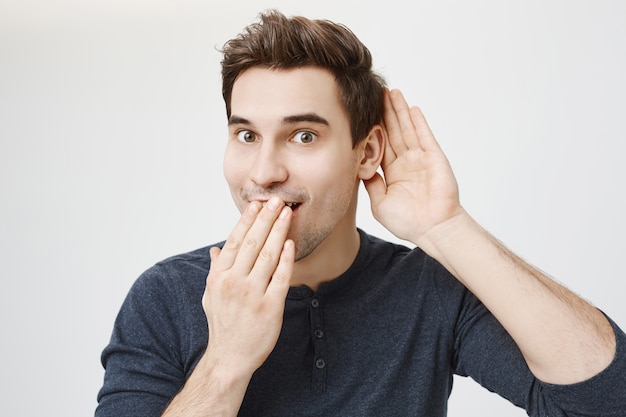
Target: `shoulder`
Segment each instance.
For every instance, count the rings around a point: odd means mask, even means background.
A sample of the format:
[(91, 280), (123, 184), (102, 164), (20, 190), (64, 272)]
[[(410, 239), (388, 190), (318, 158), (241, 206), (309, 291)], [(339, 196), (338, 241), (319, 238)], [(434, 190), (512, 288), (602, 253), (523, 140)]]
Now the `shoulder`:
[(368, 263), (368, 268), (375, 267), (381, 268), (388, 274), (397, 274), (404, 277), (409, 276), (419, 277), (430, 276), (436, 277), (443, 276), (446, 278), (450, 277), (450, 273), (434, 259), (427, 254), (419, 247), (411, 247), (398, 243), (391, 242), (368, 234), (361, 231), (362, 246), (361, 250)]
[(367, 270), (385, 277), (385, 281), (394, 286), (406, 288), (408, 295), (416, 293), (420, 296), (427, 294), (445, 306), (445, 310), (456, 309), (462, 299), (466, 296), (467, 290), (456, 278), (437, 261), (418, 247), (411, 248), (401, 244), (391, 242), (363, 233), (368, 248), (366, 257), (368, 261)]
[(214, 246), (222, 247), (223, 242), (219, 242), (214, 244), (168, 257), (156, 263), (140, 275), (133, 285), (131, 292), (150, 293), (150, 294), (161, 293), (171, 293), (183, 290), (189, 290), (193, 292), (204, 289), (206, 277), (210, 268), (210, 262), (209, 249)]

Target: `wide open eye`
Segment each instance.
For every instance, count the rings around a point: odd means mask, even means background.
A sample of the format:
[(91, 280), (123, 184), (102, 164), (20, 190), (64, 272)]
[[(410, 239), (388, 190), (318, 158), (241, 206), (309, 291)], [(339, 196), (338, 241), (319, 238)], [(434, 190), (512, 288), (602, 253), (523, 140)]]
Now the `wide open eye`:
[(253, 132), (249, 130), (242, 130), (238, 132), (237, 133), (237, 138), (240, 142), (247, 143), (251, 143), (257, 140), (257, 135)]
[(304, 144), (308, 144), (311, 143), (317, 139), (317, 135), (315, 133), (308, 131), (298, 131), (294, 136), (294, 141), (300, 143)]

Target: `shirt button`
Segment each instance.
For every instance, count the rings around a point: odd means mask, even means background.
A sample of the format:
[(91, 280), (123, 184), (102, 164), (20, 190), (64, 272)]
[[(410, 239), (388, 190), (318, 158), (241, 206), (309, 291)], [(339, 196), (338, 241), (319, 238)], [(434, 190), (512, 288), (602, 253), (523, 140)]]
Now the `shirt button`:
[(314, 331), (314, 336), (319, 339), (322, 339), (324, 335), (324, 332), (322, 330), (318, 329)]
[(325, 362), (322, 358), (316, 360), (315, 365), (318, 369), (323, 369), (325, 366)]
[(311, 306), (314, 308), (318, 308), (320, 303), (319, 304), (319, 300), (315, 298), (314, 297), (311, 301)]

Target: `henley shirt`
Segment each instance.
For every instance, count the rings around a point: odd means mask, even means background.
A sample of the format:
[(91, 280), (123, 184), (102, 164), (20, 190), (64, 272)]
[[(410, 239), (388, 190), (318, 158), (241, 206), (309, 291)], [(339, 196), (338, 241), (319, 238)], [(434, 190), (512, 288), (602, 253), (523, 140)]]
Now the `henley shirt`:
[[(347, 271), (332, 281), (322, 284), (316, 292), (304, 286), (290, 288), (286, 300), (283, 326), (276, 346), (266, 361), (252, 376), (238, 416), (312, 416), (373, 417), (396, 416), (443, 417), (446, 413), (454, 375), (470, 376), (487, 389), (497, 393), (536, 417), (581, 416), (626, 416), (626, 335), (611, 321), (617, 336), (617, 355), (608, 368), (589, 380), (573, 385), (550, 385), (537, 380), (529, 370), (514, 341), (478, 299), (437, 262), (418, 248), (412, 249), (378, 239), (359, 230), (361, 244), (356, 259)], [(110, 342), (101, 355), (105, 370), (104, 383), (98, 395), (97, 417), (158, 417), (181, 388), (206, 349), (209, 334), (202, 299), (210, 263), (208, 246), (158, 263), (142, 274), (132, 286), (118, 314)]]

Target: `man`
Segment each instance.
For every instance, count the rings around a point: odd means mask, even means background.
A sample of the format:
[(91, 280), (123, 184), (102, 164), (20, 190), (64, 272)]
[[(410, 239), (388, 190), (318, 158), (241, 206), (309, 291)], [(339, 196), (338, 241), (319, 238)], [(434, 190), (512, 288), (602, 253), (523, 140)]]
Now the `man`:
[[(370, 53), (350, 31), (340, 25), (270, 12), (225, 45), (222, 75), (229, 130), (223, 169), (234, 200), (243, 215), (225, 242), (171, 258), (151, 267), (133, 286), (118, 316), (110, 343), (103, 353), (105, 377), (96, 416), (387, 416), (444, 416), (454, 374), (469, 375), (535, 416), (626, 416), (626, 334), (592, 306), (512, 254), (468, 215), (459, 203), (457, 185), (451, 169), (418, 108), (410, 108), (398, 90), (387, 91), (381, 78), (372, 72)], [(396, 236), (417, 245), (413, 250), (369, 236), (355, 225), (357, 190), (361, 180), (366, 184), (375, 218)]]

